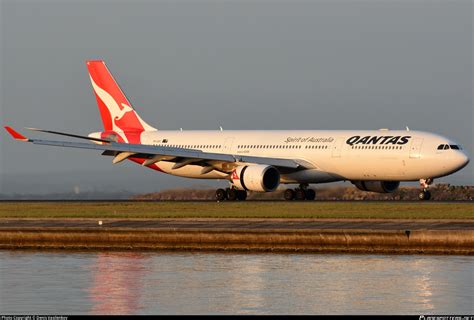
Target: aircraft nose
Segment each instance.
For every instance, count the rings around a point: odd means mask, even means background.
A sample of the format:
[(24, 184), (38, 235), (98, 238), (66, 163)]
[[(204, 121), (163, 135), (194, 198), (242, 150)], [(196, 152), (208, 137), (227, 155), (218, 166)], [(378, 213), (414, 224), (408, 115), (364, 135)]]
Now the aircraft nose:
[(459, 169), (458, 170), (463, 168), (468, 164), (470, 160), (468, 156), (463, 152), (457, 152), (456, 157), (456, 163)]

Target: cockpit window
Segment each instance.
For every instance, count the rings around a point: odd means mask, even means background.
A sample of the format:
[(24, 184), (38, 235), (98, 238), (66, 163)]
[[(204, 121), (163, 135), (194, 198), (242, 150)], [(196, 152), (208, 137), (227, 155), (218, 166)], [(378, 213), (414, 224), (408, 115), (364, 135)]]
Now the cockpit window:
[(446, 150), (450, 149), (457, 150), (462, 150), (462, 147), (459, 145), (454, 145), (442, 144), (437, 147), (437, 150)]

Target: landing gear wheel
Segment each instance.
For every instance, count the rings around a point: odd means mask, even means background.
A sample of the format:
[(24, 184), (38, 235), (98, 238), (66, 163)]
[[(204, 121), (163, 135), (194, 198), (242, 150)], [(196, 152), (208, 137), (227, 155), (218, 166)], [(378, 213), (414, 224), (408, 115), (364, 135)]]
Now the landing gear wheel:
[(238, 190), (232, 189), (227, 189), (227, 198), (229, 201), (233, 201), (237, 200), (238, 194)]
[(316, 192), (312, 189), (309, 189), (305, 190), (305, 199), (308, 200), (314, 200), (316, 196)]
[(420, 192), (418, 196), (419, 200), (430, 200), (431, 198), (431, 194), (429, 190), (428, 189), (431, 184), (433, 184), (434, 180), (431, 178), (428, 178), (424, 179), (420, 179), (419, 181), (421, 188), (422, 186), (422, 191)]
[(306, 195), (305, 194), (305, 190), (299, 188), (295, 190), (295, 200), (305, 200)]
[(246, 200), (247, 196), (247, 192), (243, 190), (238, 190), (237, 193), (237, 200), (244, 201)]
[(295, 192), (291, 189), (286, 189), (284, 193), (284, 198), (285, 200), (290, 201), (294, 199), (295, 197)]
[(217, 201), (224, 201), (226, 198), (226, 191), (223, 189), (217, 189), (216, 192), (215, 196)]
[(430, 200), (431, 196), (431, 195), (430, 191), (426, 190), (424, 190), (420, 192), (418, 197), (420, 201), (421, 200)]

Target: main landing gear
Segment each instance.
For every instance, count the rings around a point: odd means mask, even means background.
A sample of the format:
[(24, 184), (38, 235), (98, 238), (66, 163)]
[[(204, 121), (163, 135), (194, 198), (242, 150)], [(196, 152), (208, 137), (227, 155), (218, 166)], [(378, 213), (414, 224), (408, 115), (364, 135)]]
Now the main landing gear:
[(433, 183), (433, 179), (420, 179), (420, 186), (422, 187), (422, 191), (420, 192), (418, 196), (419, 200), (426, 200), (426, 201), (431, 199), (431, 193), (428, 189), (430, 184), (431, 185)]
[(311, 189), (308, 189), (308, 185), (306, 184), (302, 184), (298, 187), (300, 188), (293, 189), (289, 189), (285, 190), (284, 195), (284, 199), (288, 201), (295, 200), (300, 200), (298, 201), (307, 200), (314, 200), (316, 195), (315, 190)]
[(233, 201), (239, 200), (242, 201), (246, 200), (247, 196), (247, 192), (243, 190), (239, 190), (232, 188), (227, 188), (225, 189), (217, 189), (215, 195), (216, 199), (218, 202), (226, 200)]

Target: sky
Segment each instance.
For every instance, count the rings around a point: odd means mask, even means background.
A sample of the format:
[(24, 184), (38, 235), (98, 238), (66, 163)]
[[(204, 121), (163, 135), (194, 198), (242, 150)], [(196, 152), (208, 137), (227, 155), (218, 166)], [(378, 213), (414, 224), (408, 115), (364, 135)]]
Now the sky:
[[(462, 144), (472, 159), (473, 153), (473, 1), (336, 0), (291, 1), (41, 1), (0, 0), (0, 117), (2, 125), (9, 124), (17, 128), (34, 127), (85, 134), (103, 129), (85, 65), (85, 59), (103, 59), (142, 118), (160, 129), (261, 129), (377, 129), (381, 128), (422, 130), (444, 135)], [(41, 193), (83, 190), (150, 192), (177, 187), (216, 186), (224, 183), (180, 178), (154, 172), (131, 163), (111, 164), (111, 158), (99, 156), (96, 151), (65, 149), (16, 143), (4, 132), (0, 134), (0, 193)], [(474, 184), (473, 162), (461, 171), (437, 181), (454, 184)], [(44, 138), (53, 137), (38, 133), (33, 135)]]

